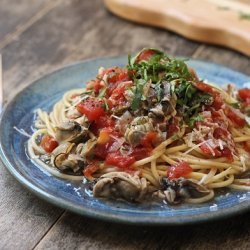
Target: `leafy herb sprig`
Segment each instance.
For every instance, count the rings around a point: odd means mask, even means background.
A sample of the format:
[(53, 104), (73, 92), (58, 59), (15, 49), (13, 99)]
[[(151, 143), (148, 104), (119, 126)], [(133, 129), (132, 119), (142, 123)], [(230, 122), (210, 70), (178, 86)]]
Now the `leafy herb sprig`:
[[(212, 96), (197, 89), (193, 84), (194, 78), (191, 74), (184, 60), (169, 57), (161, 51), (154, 49), (143, 49), (137, 56), (133, 57), (129, 56), (128, 61), (128, 65), (127, 67), (131, 77), (136, 85), (133, 92), (134, 96), (132, 101), (131, 108), (134, 111), (138, 109), (142, 100), (146, 98), (143, 95), (143, 85), (147, 83), (150, 80), (155, 91), (158, 103), (163, 97), (163, 83), (171, 84), (171, 90), (177, 97), (177, 104), (176, 109), (184, 119), (185, 122), (191, 126), (193, 126), (195, 122), (201, 119), (198, 115), (201, 109), (202, 105), (211, 102)], [(146, 52), (153, 54), (146, 60), (138, 60), (141, 54)]]
[(131, 104), (131, 108), (133, 111), (137, 110), (140, 106), (141, 101), (143, 98), (143, 88), (145, 84), (146, 83), (144, 79), (137, 79), (139, 80), (135, 80), (135, 84), (136, 84), (134, 92), (134, 97)]
[[(149, 78), (152, 82), (152, 83), (156, 83), (162, 80), (186, 79), (190, 79), (192, 78), (190, 74), (187, 66), (183, 60), (178, 59), (174, 58), (172, 59), (167, 55), (160, 51), (155, 49), (143, 49), (137, 56), (132, 58), (130, 55), (128, 58), (128, 67), (127, 65), (128, 70), (131, 74), (132, 78), (137, 79), (143, 79), (148, 82)], [(155, 54), (151, 56), (149, 60), (146, 61), (144, 60), (137, 62), (138, 56), (146, 50), (153, 50)]]

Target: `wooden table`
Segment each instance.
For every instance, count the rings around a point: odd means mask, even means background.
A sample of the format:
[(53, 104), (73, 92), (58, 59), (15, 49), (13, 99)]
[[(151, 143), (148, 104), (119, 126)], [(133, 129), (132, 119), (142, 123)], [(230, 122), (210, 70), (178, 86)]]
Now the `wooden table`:
[[(5, 99), (9, 99), (19, 90), (28, 84), (32, 80), (57, 68), (75, 61), (89, 58), (132, 53), (146, 46), (161, 48), (170, 54), (196, 58), (213, 61), (227, 65), (232, 68), (250, 75), (250, 58), (229, 50), (200, 44), (192, 42), (165, 30), (141, 26), (121, 20), (111, 14), (104, 8), (101, 0), (0, 0), (0, 52), (3, 56), (4, 83)], [(76, 215), (51, 205), (33, 195), (21, 186), (7, 171), (1, 164), (0, 169), (0, 249), (166, 249), (250, 249), (250, 213), (220, 221), (190, 226), (176, 227), (135, 227), (108, 223), (87, 218)]]

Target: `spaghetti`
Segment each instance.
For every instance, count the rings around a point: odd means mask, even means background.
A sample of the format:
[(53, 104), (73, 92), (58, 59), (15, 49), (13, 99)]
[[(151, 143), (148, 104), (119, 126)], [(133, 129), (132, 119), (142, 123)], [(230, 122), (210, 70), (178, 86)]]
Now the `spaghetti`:
[(205, 202), (214, 198), (214, 190), (226, 187), (241, 190), (250, 190), (250, 180), (248, 175), (250, 166), (250, 131), (249, 124), (250, 104), (250, 89), (235, 90), (230, 84), (225, 91), (214, 85), (205, 83), (199, 79), (193, 69), (188, 68), (183, 61), (171, 58), (161, 51), (154, 49), (144, 49), (133, 58), (129, 58), (129, 62), (126, 68), (115, 67), (106, 69), (100, 68), (96, 79), (88, 82), (86, 89), (75, 89), (65, 93), (62, 99), (54, 105), (53, 110), (49, 113), (38, 109), (35, 124), (36, 130), (28, 142), (28, 150), (31, 157), (52, 174), (61, 178), (75, 180), (80, 180), (84, 178), (93, 183), (93, 192), (96, 197), (120, 198), (132, 201), (140, 201), (149, 197), (164, 200), (172, 205), (181, 202), (198, 203)]

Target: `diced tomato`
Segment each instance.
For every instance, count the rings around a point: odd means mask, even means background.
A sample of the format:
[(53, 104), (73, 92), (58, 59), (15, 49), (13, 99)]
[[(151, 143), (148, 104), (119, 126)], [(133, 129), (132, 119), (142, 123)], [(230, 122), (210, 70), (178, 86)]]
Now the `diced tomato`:
[(214, 131), (213, 135), (215, 139), (220, 139), (227, 138), (228, 134), (229, 134), (227, 130), (220, 128), (216, 128)]
[(126, 100), (125, 96), (124, 95), (125, 91), (128, 87), (132, 85), (132, 81), (128, 81), (123, 83), (122, 83), (117, 86), (112, 92), (109, 99), (114, 105), (121, 104), (125, 102)]
[(214, 91), (213, 88), (209, 85), (202, 82), (199, 82), (194, 85), (200, 90), (204, 92), (211, 93), (211, 94), (215, 92)]
[(178, 118), (174, 117), (171, 123), (168, 125), (167, 130), (167, 135), (168, 139), (170, 137), (179, 131), (179, 122)]
[(244, 102), (242, 104), (242, 108), (244, 109), (245, 108), (249, 108), (250, 106), (250, 99), (248, 99), (244, 100)]
[(233, 162), (234, 161), (232, 152), (231, 152), (229, 148), (226, 147), (222, 149), (221, 152), (221, 156), (226, 157), (229, 162)]
[(51, 153), (58, 145), (58, 142), (51, 136), (47, 134), (43, 136), (41, 141), (40, 145), (47, 153)]
[(116, 67), (111, 67), (104, 70), (102, 74), (98, 76), (101, 78), (106, 74), (108, 76), (107, 81), (108, 79), (108, 83), (114, 83), (118, 81), (129, 80), (127, 77), (128, 77), (127, 71), (126, 69), (115, 66)]
[(244, 101), (248, 100), (249, 98), (250, 100), (250, 88), (242, 88), (244, 89), (240, 89), (238, 92), (239, 97)]
[(216, 148), (212, 148), (212, 149), (211, 151), (211, 147), (210, 147), (206, 144), (205, 143), (199, 146), (199, 147), (203, 153), (207, 155), (212, 156), (218, 157), (221, 156), (221, 152)]
[(112, 93), (112, 95), (110, 97), (111, 99), (116, 100), (120, 100), (121, 98), (124, 99), (124, 95), (125, 87), (127, 86), (121, 86), (123, 87), (118, 87), (115, 89), (114, 90)]
[(101, 144), (97, 144), (94, 149), (94, 153), (95, 157), (99, 158), (100, 159), (105, 160), (106, 156), (110, 153), (109, 150), (113, 143), (114, 143), (114, 139), (111, 138), (107, 143)]
[(242, 127), (246, 125), (246, 123), (245, 119), (244, 119), (237, 114), (236, 112), (241, 112), (239, 111), (234, 111), (234, 109), (232, 108), (226, 107), (225, 109), (225, 113), (228, 118), (233, 122), (240, 127)]
[(104, 144), (108, 142), (111, 138), (110, 136), (112, 133), (112, 129), (108, 128), (105, 128), (101, 129), (101, 130), (99, 134), (99, 138), (98, 136), (97, 143), (100, 144)]
[(217, 111), (213, 109), (211, 109), (212, 119), (211, 123), (212, 122), (220, 124), (225, 124), (225, 119), (222, 115), (221, 112)]
[(193, 171), (189, 164), (183, 161), (180, 162), (175, 165), (172, 166), (171, 165), (167, 171), (167, 177), (170, 179), (174, 179), (187, 176), (189, 174)]
[(157, 140), (157, 134), (158, 136), (157, 132), (151, 131), (152, 132), (148, 132), (141, 140), (140, 144), (147, 148), (152, 148), (156, 142)]
[(217, 110), (218, 110), (222, 107), (223, 103), (223, 100), (220, 94), (218, 93), (214, 93), (213, 96), (214, 100), (213, 101), (212, 107), (216, 109)]
[(243, 146), (246, 152), (248, 152), (250, 155), (250, 141), (245, 141), (247, 142), (244, 142)]
[(89, 179), (93, 178), (92, 175), (94, 173), (100, 169), (99, 165), (96, 163), (92, 163), (90, 164), (84, 169), (83, 173), (85, 177)]
[(113, 71), (113, 74), (108, 77), (108, 83), (110, 84), (119, 83), (124, 81), (128, 81), (129, 79), (129, 77), (127, 71), (126, 71), (122, 69), (118, 68), (114, 73)]
[(108, 128), (113, 128), (115, 126), (115, 122), (110, 116), (106, 115), (100, 117), (91, 124), (90, 129), (97, 137), (99, 133), (99, 131), (100, 129), (110, 127)]
[(92, 80), (87, 83), (86, 88), (88, 90), (94, 90), (95, 94), (99, 94), (100, 89), (103, 88), (103, 85), (100, 80), (96, 79), (98, 80)]
[(204, 154), (211, 156), (220, 157), (220, 156), (225, 157), (227, 158), (229, 162), (233, 162), (233, 155), (231, 151), (226, 147), (225, 147), (221, 150), (217, 148), (212, 148), (212, 149), (214, 153), (214, 156), (211, 150), (206, 144), (202, 144), (200, 147), (200, 148)]
[[(118, 132), (113, 129), (115, 128), (107, 127), (109, 128), (104, 128), (100, 131), (98, 139), (97, 144), (94, 149), (94, 155), (100, 159), (104, 160), (108, 154), (113, 152), (117, 150), (117, 143), (118, 143), (116, 138), (119, 138), (119, 134)], [(104, 138), (99, 138), (102, 137)]]
[(110, 127), (114, 127), (115, 125), (115, 124), (114, 120), (110, 117), (106, 115), (107, 116), (103, 116), (101, 117), (97, 120), (95, 122), (98, 126), (99, 128)]
[(212, 94), (213, 98), (213, 102), (212, 107), (216, 109), (216, 110), (220, 109), (223, 104), (223, 100), (220, 93), (214, 89), (209, 85), (202, 82), (199, 82), (194, 85), (200, 90), (207, 93)]
[(152, 151), (152, 149), (143, 147), (137, 147), (133, 148), (132, 154), (131, 152), (129, 155), (135, 157), (136, 162), (137, 161), (145, 158), (149, 156), (151, 151)]
[(179, 131), (179, 127), (175, 124), (170, 124), (168, 127), (168, 134), (167, 132), (168, 137), (170, 137)]
[(138, 63), (142, 61), (148, 61), (155, 53), (155, 51), (151, 49), (147, 49), (149, 50), (143, 50), (138, 56), (136, 60), (136, 63)]
[(76, 107), (78, 111), (86, 116), (90, 122), (94, 121), (104, 115), (105, 115), (104, 102), (100, 100), (95, 100), (94, 98), (90, 98), (78, 104)]
[(108, 82), (107, 96), (109, 96), (112, 94), (113, 90), (117, 88), (118, 87), (120, 83), (131, 80), (126, 69), (121, 68), (117, 67), (112, 67), (114, 68), (107, 69), (102, 73), (104, 74), (102, 75), (107, 74), (107, 84)]
[(118, 152), (114, 152), (107, 155), (105, 162), (105, 164), (109, 165), (116, 166), (123, 169), (128, 169), (135, 161), (135, 157), (133, 156), (125, 156), (120, 153), (120, 151), (116, 151)]

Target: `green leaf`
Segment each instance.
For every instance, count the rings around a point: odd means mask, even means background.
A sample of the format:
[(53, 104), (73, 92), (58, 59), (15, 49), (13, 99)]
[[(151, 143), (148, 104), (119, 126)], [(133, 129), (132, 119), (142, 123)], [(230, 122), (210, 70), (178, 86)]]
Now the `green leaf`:
[(189, 122), (189, 126), (192, 127), (194, 126), (195, 122), (203, 121), (204, 119), (204, 117), (198, 114), (199, 115), (195, 115), (190, 118)]
[(229, 105), (236, 109), (240, 109), (241, 107), (240, 103), (236, 102), (237, 103), (229, 103)]
[(169, 80), (177, 79), (181, 79), (182, 78), (188, 80), (191, 76), (189, 72), (188, 68), (186, 64), (183, 60), (177, 59), (171, 59), (166, 65), (166, 73), (167, 71), (166, 78)]
[(109, 110), (109, 106), (106, 99), (104, 97), (103, 101), (104, 101), (103, 107), (107, 112)]
[(160, 102), (163, 97), (163, 91), (160, 80), (159, 82), (158, 82), (154, 85), (154, 89), (155, 89), (158, 102)]
[(197, 91), (197, 90), (192, 84), (188, 84), (186, 89), (185, 96), (186, 99), (190, 99), (194, 97), (193, 96)]
[(100, 92), (99, 93), (98, 97), (101, 98), (105, 97), (107, 88), (102, 88)]
[(136, 81), (136, 87), (134, 91), (134, 96), (131, 104), (131, 108), (134, 112), (135, 111), (140, 107), (141, 100), (143, 99), (143, 87), (146, 82), (144, 81), (146, 80), (140, 79)]

